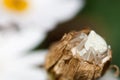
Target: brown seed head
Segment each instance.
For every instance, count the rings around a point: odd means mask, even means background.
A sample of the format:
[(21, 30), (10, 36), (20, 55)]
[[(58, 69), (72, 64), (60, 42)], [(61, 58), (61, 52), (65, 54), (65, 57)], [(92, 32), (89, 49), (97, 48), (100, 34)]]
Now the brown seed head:
[[(54, 75), (56, 80), (95, 80), (100, 77), (105, 73), (109, 66), (111, 61), (112, 55), (110, 48), (106, 43), (102, 37), (101, 37), (93, 31), (88, 29), (84, 30), (82, 30), (78, 32), (71, 32), (67, 34), (64, 35), (62, 39), (58, 42), (51, 46), (49, 53), (46, 58), (45, 67), (47, 71)], [(97, 44), (96, 41), (99, 41)]]

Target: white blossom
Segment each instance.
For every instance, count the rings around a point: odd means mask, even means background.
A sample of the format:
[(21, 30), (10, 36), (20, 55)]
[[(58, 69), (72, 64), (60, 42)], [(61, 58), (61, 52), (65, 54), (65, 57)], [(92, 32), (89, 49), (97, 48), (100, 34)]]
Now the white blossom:
[(47, 79), (47, 75), (45, 70), (38, 67), (39, 65), (44, 63), (45, 56), (47, 52), (46, 50), (40, 50), (42, 51), (33, 52), (29, 53), (29, 55), (27, 54), (23, 56), (19, 57), (16, 57), (15, 55), (11, 55), (15, 57), (12, 57), (12, 60), (11, 57), (8, 53), (8, 57), (6, 53), (6, 55), (1, 57), (0, 55), (0, 60), (4, 61), (3, 62), (2, 65), (0, 61), (0, 80), (45, 80)]
[[(38, 51), (39, 54), (35, 54), (37, 52), (30, 52), (34, 54), (30, 54), (29, 51), (34, 48), (42, 42), (46, 35), (47, 31), (48, 31), (54, 28), (57, 24), (68, 20), (72, 18), (76, 15), (79, 10), (81, 10), (84, 4), (84, 1), (82, 0), (18, 0), (0, 0), (0, 80), (46, 80), (46, 74), (45, 70), (37, 68), (38, 64), (41, 64), (42, 61), (42, 64), (44, 60), (43, 59), (45, 56), (46, 51)], [(27, 6), (25, 10), (18, 9), (21, 8), (21, 6), (22, 5), (22, 8), (26, 6), (23, 5), (25, 1), (26, 5), (27, 3)], [(18, 5), (19, 6), (18, 8), (14, 2), (18, 2), (17, 3), (21, 5)], [(21, 2), (19, 3), (19, 1), (23, 1), (24, 2)], [(9, 2), (12, 1), (13, 1), (13, 2)]]

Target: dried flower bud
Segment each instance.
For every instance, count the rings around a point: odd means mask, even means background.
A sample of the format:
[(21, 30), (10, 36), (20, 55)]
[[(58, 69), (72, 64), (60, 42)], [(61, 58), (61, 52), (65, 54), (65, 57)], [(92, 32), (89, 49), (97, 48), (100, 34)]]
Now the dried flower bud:
[(104, 39), (92, 30), (86, 29), (83, 30), (78, 32), (71, 32), (67, 34), (65, 34), (61, 40), (53, 45), (50, 49), (49, 53), (46, 58), (45, 67), (48, 71), (49, 72), (54, 75), (55, 79), (56, 80), (95, 80), (102, 76), (106, 71), (109, 67), (111, 61), (112, 55), (110, 48), (111, 47), (107, 45)]

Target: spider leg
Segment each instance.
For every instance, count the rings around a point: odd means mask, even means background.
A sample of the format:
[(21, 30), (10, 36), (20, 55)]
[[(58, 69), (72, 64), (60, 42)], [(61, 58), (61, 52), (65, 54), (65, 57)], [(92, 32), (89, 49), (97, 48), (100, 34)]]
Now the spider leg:
[(87, 51), (88, 52), (83, 55), (84, 60), (86, 60), (90, 62), (93, 62), (94, 60), (94, 56), (91, 49), (90, 49)]
[(77, 47), (77, 51), (81, 51), (82, 50), (87, 39), (87, 35), (84, 35), (84, 37), (82, 41), (81, 41)]

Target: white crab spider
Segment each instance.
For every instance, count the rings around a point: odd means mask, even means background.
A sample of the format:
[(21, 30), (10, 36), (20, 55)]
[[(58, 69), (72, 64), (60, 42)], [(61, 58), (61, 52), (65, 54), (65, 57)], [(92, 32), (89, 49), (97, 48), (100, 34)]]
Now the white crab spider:
[(109, 59), (110, 59), (109, 53), (110, 51), (110, 47), (108, 46), (107, 45), (104, 39), (92, 30), (91, 30), (89, 34), (88, 35), (84, 33), (81, 33), (80, 36), (77, 37), (70, 42), (75, 42), (79, 41), (79, 44), (71, 49), (71, 51), (73, 55), (78, 54), (85, 60), (96, 64), (100, 64), (105, 62)]

